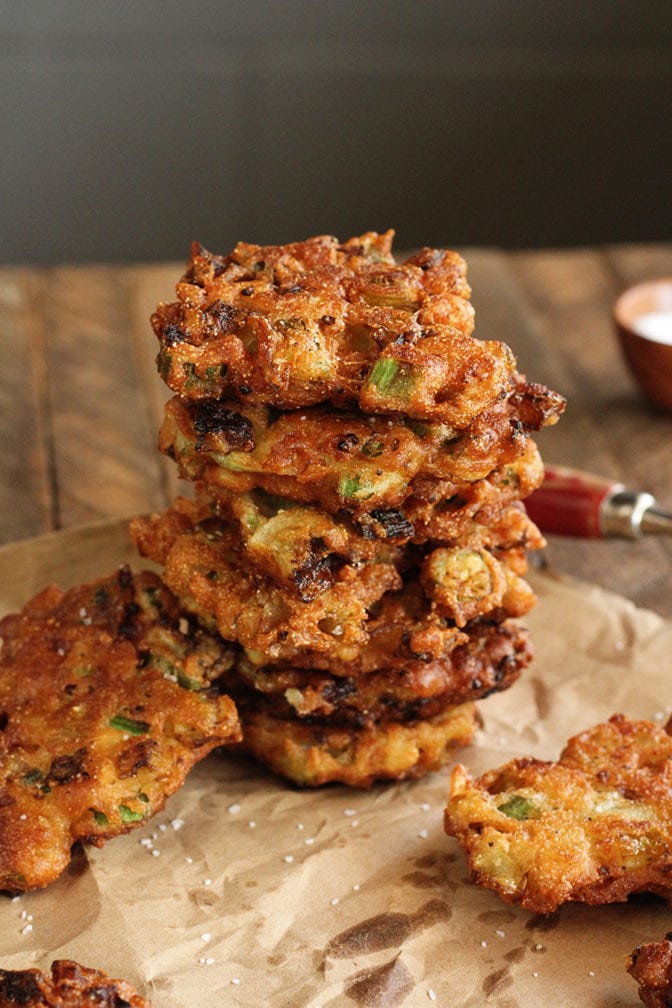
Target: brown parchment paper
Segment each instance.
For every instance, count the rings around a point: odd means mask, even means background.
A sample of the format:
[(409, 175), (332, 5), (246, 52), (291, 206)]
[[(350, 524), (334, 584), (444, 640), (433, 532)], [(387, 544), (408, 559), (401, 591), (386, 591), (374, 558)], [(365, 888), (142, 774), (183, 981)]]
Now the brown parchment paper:
[[(495, 894), (471, 886), (458, 845), (444, 835), (442, 821), (450, 768), (418, 782), (379, 786), (365, 793), (337, 786), (309, 792), (295, 790), (239, 757), (213, 755), (193, 770), (187, 784), (148, 825), (97, 849), (76, 850), (69, 870), (47, 890), (0, 899), (0, 965), (5, 968), (48, 967), (53, 958), (70, 957), (132, 981), (159, 1008), (216, 1008), (264, 1004), (285, 1008), (415, 1006), (521, 1008), (622, 1008), (639, 1004), (635, 984), (625, 972), (625, 957), (639, 942), (661, 938), (672, 926), (672, 910), (661, 901), (642, 897), (614, 907), (567, 906), (546, 920), (503, 904)], [(508, 692), (479, 703), (481, 723), (474, 745), (458, 755), (476, 773), (521, 753), (554, 759), (568, 736), (617, 712), (661, 720), (669, 713), (672, 624), (602, 590), (539, 571), (530, 577), (540, 599), (529, 619), (537, 654), (533, 668)], [(68, 586), (108, 572), (124, 559), (140, 566), (128, 541), (125, 521), (55, 534), (0, 548), (0, 612), (16, 608), (52, 580)]]

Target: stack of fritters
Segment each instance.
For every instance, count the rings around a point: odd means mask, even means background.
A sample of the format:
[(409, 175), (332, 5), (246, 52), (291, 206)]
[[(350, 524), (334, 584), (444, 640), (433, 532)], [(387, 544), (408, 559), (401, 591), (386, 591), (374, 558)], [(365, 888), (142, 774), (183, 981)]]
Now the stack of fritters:
[(159, 305), (151, 321), (160, 343), (158, 370), (175, 395), (167, 404), (158, 443), (195, 487), (194, 500), (179, 499), (166, 513), (135, 521), (131, 527), (140, 552), (163, 566), (163, 578), (187, 610), (239, 649), (227, 686), (236, 701), (244, 731), (243, 745), (272, 769), (303, 785), (336, 780), (363, 787), (378, 779), (416, 776), (442, 765), (453, 747), (470, 740), (474, 722), (473, 700), (511, 685), (532, 657), (527, 634), (512, 620), (530, 609), (535, 597), (525, 581), (526, 551), (543, 543), (520, 501), (544, 478), (542, 464), (530, 432), (558, 419), (565, 401), (544, 387), (524, 381), (506, 344), (476, 339), (465, 263), (456, 252), (425, 249), (398, 264), (391, 253), (392, 233), (364, 235), (342, 243), (322, 236), (287, 246), (239, 245), (225, 258), (196, 246), (174, 303)]

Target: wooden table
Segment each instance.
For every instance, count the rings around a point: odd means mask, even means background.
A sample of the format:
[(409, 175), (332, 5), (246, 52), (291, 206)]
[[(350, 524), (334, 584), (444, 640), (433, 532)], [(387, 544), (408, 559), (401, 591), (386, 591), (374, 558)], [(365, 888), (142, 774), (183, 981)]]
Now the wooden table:
[[(0, 395), (3, 451), (0, 455), (0, 544), (101, 519), (123, 517), (165, 506), (180, 490), (173, 463), (159, 455), (154, 444), (167, 392), (155, 371), (156, 342), (147, 319), (158, 300), (171, 300), (183, 264), (0, 268)], [(637, 394), (616, 349), (610, 310), (617, 293), (632, 282), (672, 273), (672, 244), (506, 253), (488, 249), (461, 249), (468, 261), (478, 336), (505, 340), (514, 349), (521, 371), (567, 395), (568, 408), (559, 425), (541, 432), (538, 439), (545, 461), (584, 468), (654, 494), (661, 505), (672, 508), (672, 417), (657, 412)], [(613, 589), (634, 601), (672, 618), (672, 539), (594, 542), (553, 538), (543, 556), (553, 568)]]

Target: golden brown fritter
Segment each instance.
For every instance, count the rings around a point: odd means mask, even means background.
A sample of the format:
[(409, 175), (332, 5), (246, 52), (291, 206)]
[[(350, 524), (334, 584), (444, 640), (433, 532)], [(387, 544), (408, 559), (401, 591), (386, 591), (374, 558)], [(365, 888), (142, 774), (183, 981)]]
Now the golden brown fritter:
[[(287, 592), (305, 602), (312, 601), (338, 581), (357, 576), (366, 562), (374, 560), (393, 561), (401, 573), (411, 565), (418, 551), (407, 547), (414, 530), (401, 511), (375, 511), (368, 522), (355, 523), (347, 513), (332, 515), (317, 508), (269, 495), (261, 491), (237, 494), (220, 492), (213, 497), (203, 493), (203, 485), (197, 484), (197, 499), (200, 513), (221, 519), (234, 528), (243, 549), (246, 563), (269, 577)], [(454, 512), (451, 528), (456, 534), (451, 546), (491, 551), (519, 575), (525, 572), (527, 566), (509, 562), (515, 553), (524, 557), (527, 550), (541, 547), (545, 542), (520, 504), (505, 506), (498, 515), (492, 506), (481, 511), (465, 502), (461, 519)], [(481, 514), (491, 521), (481, 525)]]
[(650, 892), (672, 900), (672, 738), (665, 729), (649, 721), (634, 721), (615, 714), (610, 720), (570, 739), (556, 764), (526, 757), (517, 759), (472, 781), (464, 766), (454, 769), (445, 816), (446, 833), (457, 838), (466, 853), (474, 882), (496, 890), (507, 903), (519, 903), (533, 912), (548, 914), (569, 900), (597, 904), (625, 901), (631, 893)]
[(160, 344), (158, 371), (172, 390), (187, 398), (241, 399), (253, 405), (265, 404), (289, 411), (327, 401), (339, 407), (359, 405), (365, 413), (401, 413), (420, 419), (442, 421), (461, 428), (511, 391), (515, 366), (513, 354), (503, 342), (475, 340), (465, 263), (455, 252), (427, 249), (397, 265), (391, 254), (392, 231), (383, 236), (371, 233), (341, 244), (335, 238), (322, 236), (289, 246), (237, 246), (228, 257), (214, 256), (195, 243), (187, 273), (177, 285), (177, 302), (158, 305), (151, 322)]
[(528, 632), (515, 623), (490, 624), (486, 621), (478, 621), (469, 627), (468, 639), (443, 658), (409, 657), (405, 663), (390, 656), (378, 671), (336, 675), (331, 672), (279, 666), (255, 666), (243, 655), (226, 678), (228, 691), (236, 701), (242, 692), (254, 690), (269, 700), (275, 713), (282, 718), (328, 718), (332, 724), (350, 724), (357, 727), (433, 717), (451, 705), (461, 704), (509, 688), (533, 658)]
[(237, 740), (240, 733), (234, 703), (219, 690), (218, 680), (234, 659), (231, 649), (189, 623), (155, 573), (133, 574), (122, 567), (115, 575), (66, 591), (49, 586), (21, 610), (0, 620), (0, 779), (0, 889), (14, 891), (46, 886), (66, 868), (76, 840), (101, 846), (103, 842), (146, 822), (182, 784), (189, 769), (215, 747)]
[[(460, 628), (468, 621), (487, 613), (494, 622), (527, 613), (535, 601), (534, 593), (517, 571), (525, 561), (519, 547), (489, 551), (458, 550), (453, 580), (460, 588), (449, 587), (432, 566), (422, 580), (427, 582), (427, 595), (412, 570), (413, 557), (390, 548), (367, 562), (335, 570), (333, 583), (306, 602), (250, 562), (246, 541), (230, 523), (212, 516), (206, 502), (180, 499), (166, 512), (131, 522), (131, 533), (142, 555), (163, 566), (163, 578), (185, 609), (209, 629), (241, 645), (253, 666), (280, 664), (327, 670), (338, 676), (404, 667), (411, 661), (443, 660), (465, 637)], [(494, 590), (483, 591), (481, 570), (470, 570), (471, 553), (484, 554), (497, 582)]]
[(225, 639), (239, 642), (246, 650), (259, 652), (262, 661), (298, 661), (306, 651), (337, 661), (352, 661), (367, 638), (365, 626), (369, 607), (386, 592), (401, 587), (401, 577), (394, 563), (396, 556), (393, 551), (364, 563), (359, 570), (343, 567), (332, 584), (312, 601), (304, 602), (250, 563), (239, 534), (232, 526), (201, 511), (197, 503), (179, 498), (165, 513), (135, 520), (131, 523), (131, 533), (142, 555), (163, 566), (163, 579), (179, 599), (184, 609), (193, 614), (207, 627), (218, 631)]
[(0, 970), (0, 1008), (96, 1008), (150, 1008), (149, 1003), (127, 981), (111, 978), (102, 971), (82, 966), (71, 960), (54, 960), (51, 966), (51, 973), (47, 974), (36, 968), (21, 970)]
[(259, 703), (241, 709), (244, 738), (240, 748), (267, 766), (275, 773), (301, 786), (317, 786), (337, 781), (352, 787), (367, 788), (377, 781), (413, 779), (439, 769), (447, 763), (457, 747), (469, 745), (475, 728), (475, 708), (469, 703), (449, 708), (432, 718), (387, 723), (359, 728), (337, 726), (326, 720), (306, 724), (294, 719), (279, 718)]
[(662, 940), (639, 945), (630, 956), (627, 966), (627, 970), (639, 986), (638, 991), (640, 1000), (648, 1008), (669, 1008), (672, 1003), (672, 932)]
[(516, 394), (484, 411), (463, 432), (445, 423), (423, 423), (403, 417), (368, 416), (354, 410), (337, 412), (323, 405), (279, 414), (267, 406), (254, 406), (213, 399), (189, 401), (176, 396), (167, 403), (159, 438), (160, 451), (176, 460), (181, 477), (238, 493), (259, 488), (289, 499), (316, 504), (333, 513), (343, 508), (357, 515), (379, 508), (398, 508), (412, 493), (416, 477), (430, 477), (455, 483), (472, 483), (519, 459), (528, 449), (529, 432), (556, 420), (565, 403), (549, 390), (521, 383), (516, 386)]

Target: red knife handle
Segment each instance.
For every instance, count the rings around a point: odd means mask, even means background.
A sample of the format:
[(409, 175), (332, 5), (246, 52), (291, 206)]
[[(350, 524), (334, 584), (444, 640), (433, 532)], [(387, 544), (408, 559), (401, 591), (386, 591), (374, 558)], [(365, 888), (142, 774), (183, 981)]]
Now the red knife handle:
[(525, 501), (526, 510), (533, 521), (543, 533), (586, 538), (604, 538), (601, 517), (606, 502), (621, 489), (622, 485), (590, 473), (558, 466), (546, 466), (544, 482)]

